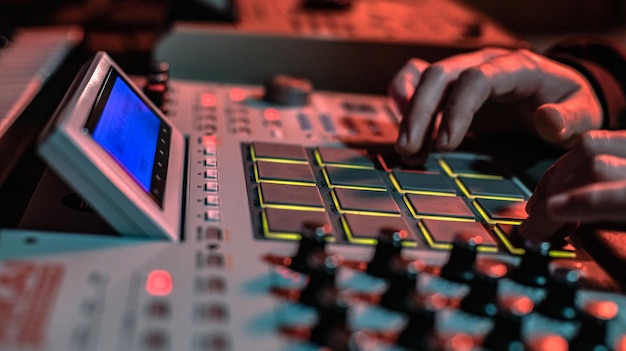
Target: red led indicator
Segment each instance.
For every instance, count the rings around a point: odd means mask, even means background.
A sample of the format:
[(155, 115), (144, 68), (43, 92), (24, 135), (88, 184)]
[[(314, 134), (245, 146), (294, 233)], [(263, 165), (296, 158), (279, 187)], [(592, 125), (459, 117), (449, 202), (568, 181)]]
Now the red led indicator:
[(172, 290), (173, 286), (171, 276), (169, 272), (164, 270), (154, 270), (149, 273), (147, 278), (146, 285), (146, 289), (147, 293), (157, 296), (165, 296), (170, 294)]
[(269, 121), (276, 121), (280, 119), (280, 114), (278, 110), (274, 109), (266, 109), (264, 112), (264, 118)]
[(201, 105), (204, 107), (214, 107), (217, 105), (217, 101), (216, 96), (210, 93), (203, 93), (200, 98)]
[(216, 147), (217, 145), (217, 139), (215, 135), (206, 135), (202, 137), (202, 142), (205, 147)]
[(246, 96), (246, 94), (244, 90), (239, 88), (234, 88), (230, 90), (229, 96), (232, 101), (239, 102), (244, 100)]

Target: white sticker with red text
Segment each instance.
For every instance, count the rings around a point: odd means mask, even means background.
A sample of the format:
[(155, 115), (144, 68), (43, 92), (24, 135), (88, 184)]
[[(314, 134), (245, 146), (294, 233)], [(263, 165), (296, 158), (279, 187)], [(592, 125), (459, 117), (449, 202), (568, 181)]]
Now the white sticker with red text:
[(5, 261), (0, 263), (0, 348), (7, 347), (18, 349), (39, 349), (46, 345), (46, 333), (52, 308), (56, 300), (65, 270), (64, 265), (29, 261)]

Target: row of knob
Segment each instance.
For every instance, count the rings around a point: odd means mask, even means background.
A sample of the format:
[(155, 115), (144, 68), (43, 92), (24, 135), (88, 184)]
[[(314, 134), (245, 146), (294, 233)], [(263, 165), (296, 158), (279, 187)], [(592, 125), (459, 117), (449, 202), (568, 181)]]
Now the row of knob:
[[(618, 314), (617, 305), (611, 301), (595, 301), (588, 304), (584, 310), (580, 310), (575, 300), (579, 285), (579, 274), (575, 270), (565, 269), (550, 270), (549, 243), (528, 244), (519, 264), (511, 271), (505, 264), (487, 260), (476, 260), (481, 238), (460, 233), (456, 237), (446, 263), (440, 267), (428, 267), (421, 261), (407, 260), (402, 257), (402, 246), (407, 233), (389, 228), (381, 231), (372, 257), (366, 262), (346, 261), (336, 255), (328, 254), (326, 248), (330, 231), (330, 226), (313, 223), (304, 223), (301, 233), (301, 239), (294, 255), (287, 257), (266, 255), (266, 261), (284, 266), (308, 276), (308, 283), (299, 291), (282, 295), (298, 302), (317, 308), (319, 313), (318, 323), (305, 334), (309, 341), (329, 347), (333, 350), (354, 350), (354, 333), (348, 328), (347, 313), (351, 299), (358, 298), (394, 311), (400, 312), (407, 316), (407, 323), (401, 331), (392, 336), (382, 334), (376, 336), (411, 350), (424, 350), (439, 349), (438, 343), (433, 338), (435, 320), (438, 312), (444, 308), (452, 306), (472, 315), (491, 318), (495, 327), (480, 341), (482, 349), (496, 351), (500, 350), (529, 349), (522, 337), (522, 320), (532, 312), (537, 312), (552, 319), (577, 323), (579, 327), (575, 337), (571, 340), (562, 342), (564, 349), (575, 350), (611, 350), (607, 343), (607, 326)], [(386, 290), (377, 296), (345, 296), (336, 285), (337, 270), (342, 266), (347, 266), (388, 281)], [(467, 285), (470, 289), (461, 299), (447, 298), (439, 294), (422, 294), (417, 287), (418, 277), (424, 271), (449, 281)], [(546, 289), (546, 294), (542, 301), (536, 305), (530, 298), (522, 297), (502, 301), (498, 296), (498, 283), (504, 276), (524, 286)]]

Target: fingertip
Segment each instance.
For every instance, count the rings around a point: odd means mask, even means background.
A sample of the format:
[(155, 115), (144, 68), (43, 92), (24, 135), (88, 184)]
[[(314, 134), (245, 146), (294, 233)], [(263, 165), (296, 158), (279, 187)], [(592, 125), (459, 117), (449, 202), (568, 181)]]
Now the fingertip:
[(536, 237), (535, 233), (537, 232), (532, 229), (533, 225), (532, 220), (530, 217), (524, 221), (518, 228), (518, 233), (521, 238), (525, 240), (529, 240), (533, 242), (539, 241)]
[(436, 143), (438, 149), (442, 151), (452, 151), (450, 150), (449, 141), (449, 135), (448, 131), (444, 128), (441, 128), (438, 132)]
[(518, 233), (521, 238), (533, 242), (539, 242), (548, 241), (557, 234), (558, 230), (562, 227), (563, 222), (556, 220), (548, 213), (545, 202), (537, 202), (533, 207), (533, 211), (527, 211), (528, 217), (518, 228)]
[(566, 127), (566, 120), (564, 114), (566, 113), (558, 104), (546, 104), (539, 107), (535, 112), (533, 118), (533, 127), (540, 137), (546, 141), (554, 143), (560, 143), (566, 141), (568, 138), (568, 131)]

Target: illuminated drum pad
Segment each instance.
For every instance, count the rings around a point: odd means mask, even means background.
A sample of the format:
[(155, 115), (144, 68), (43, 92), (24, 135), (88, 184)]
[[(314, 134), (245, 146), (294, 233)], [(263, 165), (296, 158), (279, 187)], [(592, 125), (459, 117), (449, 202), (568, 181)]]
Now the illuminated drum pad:
[[(515, 230), (527, 216), (524, 208), (531, 193), (525, 185), (491, 157), (472, 153), (433, 153), (421, 169), (409, 169), (397, 162), (397, 155), (381, 148), (361, 149), (339, 146), (304, 147), (300, 145), (257, 142), (241, 144), (248, 182), (249, 203), (256, 235), (258, 239), (298, 240), (302, 224), (307, 221), (325, 222), (332, 226), (333, 242), (340, 244), (375, 245), (378, 232), (385, 227), (406, 230), (409, 234), (404, 246), (423, 250), (450, 249), (456, 233), (467, 232), (482, 237), (481, 252), (523, 254), (522, 243)], [(553, 256), (574, 257), (573, 247), (569, 245), (552, 252)]]

